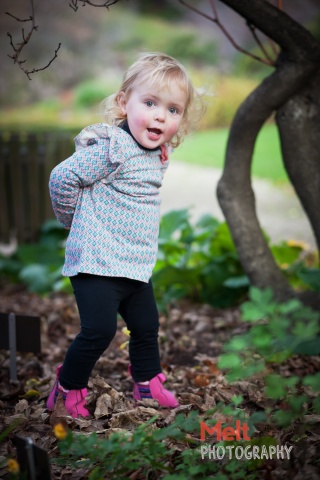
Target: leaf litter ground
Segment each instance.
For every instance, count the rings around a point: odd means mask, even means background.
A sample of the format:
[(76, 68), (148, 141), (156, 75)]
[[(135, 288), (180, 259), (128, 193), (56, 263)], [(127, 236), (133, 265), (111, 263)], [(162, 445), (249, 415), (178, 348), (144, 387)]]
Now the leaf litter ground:
[[(234, 395), (240, 395), (245, 399), (241, 406), (247, 417), (268, 407), (270, 400), (264, 397), (262, 378), (258, 378), (228, 383), (223, 372), (217, 366), (218, 357), (222, 352), (224, 344), (234, 336), (243, 333), (247, 327), (240, 319), (239, 308), (219, 310), (206, 305), (197, 305), (184, 301), (171, 306), (167, 314), (160, 316), (160, 338), (162, 365), (167, 378), (166, 387), (176, 392), (182, 406), (173, 410), (159, 409), (153, 401), (146, 401), (135, 407), (132, 398), (132, 381), (128, 373), (128, 349), (119, 347), (129, 338), (121, 331), (126, 324), (119, 318), (117, 334), (109, 348), (96, 364), (89, 383), (88, 407), (94, 414), (92, 419), (72, 419), (66, 415), (63, 405), (59, 402), (53, 415), (45, 409), (45, 403), (53, 382), (57, 365), (62, 362), (68, 346), (77, 332), (79, 323), (77, 309), (73, 296), (57, 293), (43, 297), (28, 292), (19, 286), (9, 286), (0, 288), (0, 312), (40, 316), (42, 328), (42, 353), (36, 356), (32, 354), (19, 354), (17, 360), (18, 381), (9, 381), (9, 352), (0, 351), (0, 424), (1, 432), (14, 423), (15, 427), (0, 445), (0, 459), (16, 456), (12, 440), (14, 435), (29, 436), (39, 446), (47, 450), (51, 459), (58, 455), (57, 440), (53, 432), (53, 425), (62, 419), (73, 431), (88, 434), (95, 432), (103, 438), (114, 432), (130, 432), (157, 414), (156, 427), (171, 425), (179, 412), (186, 413), (194, 409), (201, 415), (219, 403), (228, 405)], [(290, 460), (265, 460), (259, 468), (259, 478), (271, 480), (284, 478), (310, 480), (320, 478), (319, 451), (320, 429), (319, 416), (312, 415), (305, 419), (308, 425), (302, 432), (296, 423), (284, 430), (259, 423), (257, 436), (270, 435), (280, 444), (295, 444)], [(294, 356), (282, 366), (281, 374), (287, 376), (293, 375), (304, 376), (319, 371), (320, 361), (318, 357)], [(52, 464), (52, 479), (86, 479), (88, 472), (78, 469)], [(232, 420), (217, 411), (215, 419), (227, 424)], [(8, 478), (5, 467), (0, 472), (0, 478)], [(177, 443), (174, 447), (179, 451), (188, 447)], [(138, 472), (132, 472), (132, 478), (141, 479)], [(200, 438), (200, 431), (193, 434), (194, 438)]]

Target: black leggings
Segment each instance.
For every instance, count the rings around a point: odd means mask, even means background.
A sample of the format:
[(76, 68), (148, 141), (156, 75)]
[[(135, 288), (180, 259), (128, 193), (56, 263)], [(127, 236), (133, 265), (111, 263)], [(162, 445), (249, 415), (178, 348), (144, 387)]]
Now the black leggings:
[(117, 332), (117, 313), (119, 312), (125, 321), (130, 332), (129, 349), (130, 360), (132, 367), (132, 375), (135, 382), (148, 381), (161, 372), (158, 342), (159, 319), (151, 281), (147, 283), (122, 277), (106, 277), (82, 273), (70, 278), (73, 288), (80, 316), (81, 330), (68, 349), (60, 375), (60, 384), (67, 389), (81, 389), (87, 386), (88, 380), (96, 362), (107, 348)]

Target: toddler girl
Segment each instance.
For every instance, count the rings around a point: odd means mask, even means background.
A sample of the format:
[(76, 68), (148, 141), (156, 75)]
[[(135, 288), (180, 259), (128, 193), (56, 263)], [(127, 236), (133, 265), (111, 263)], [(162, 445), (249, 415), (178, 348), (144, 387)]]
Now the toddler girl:
[(134, 400), (149, 398), (156, 400), (161, 407), (177, 407), (179, 403), (173, 394), (163, 387), (165, 377), (161, 371), (158, 343), (159, 320), (151, 280), (152, 271), (156, 261), (160, 211), (159, 189), (168, 164), (168, 151), (179, 144), (194, 122), (197, 95), (183, 66), (167, 54), (142, 54), (126, 73), (119, 91), (104, 101), (106, 122), (87, 127), (75, 138), (76, 152), (52, 171), (49, 185), (53, 208), (58, 221), (71, 232), (67, 238), (63, 275), (70, 277), (80, 316), (81, 329), (67, 351), (64, 363), (57, 368), (56, 382), (47, 402), (48, 409), (53, 410), (58, 395), (62, 394), (67, 412), (74, 417), (90, 415), (86, 408), (87, 382), (96, 362), (108, 346), (116, 333), (118, 311), (124, 320), (130, 333), (129, 351), (130, 363), (129, 370), (134, 381)]

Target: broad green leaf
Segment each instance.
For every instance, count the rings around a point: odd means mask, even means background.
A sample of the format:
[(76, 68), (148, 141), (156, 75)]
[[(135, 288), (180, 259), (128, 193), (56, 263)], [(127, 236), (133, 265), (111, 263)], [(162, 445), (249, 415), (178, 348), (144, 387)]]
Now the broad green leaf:
[(224, 369), (228, 369), (240, 366), (242, 362), (241, 358), (236, 354), (232, 353), (228, 353), (220, 356), (218, 364), (219, 368)]
[(317, 337), (307, 340), (300, 342), (293, 348), (293, 353), (299, 354), (302, 355), (320, 355), (320, 338), (318, 335)]
[(320, 373), (316, 373), (315, 375), (310, 375), (306, 376), (303, 380), (303, 384), (312, 388), (312, 390), (316, 392), (320, 392)]
[(282, 380), (282, 377), (279, 375), (270, 375), (266, 377), (266, 387), (265, 392), (267, 397), (275, 399), (281, 398), (285, 397), (286, 393), (286, 389)]
[(284, 314), (282, 315), (287, 315), (300, 309), (301, 309), (302, 305), (300, 301), (297, 299), (292, 299), (285, 303), (279, 305), (279, 313)]
[(308, 402), (308, 397), (305, 395), (301, 395), (297, 396), (294, 396), (287, 398), (287, 400), (290, 405), (295, 413), (303, 413), (304, 410), (303, 405)]
[(305, 319), (302, 320), (304, 321), (300, 321), (294, 326), (293, 330), (293, 334), (299, 339), (311, 339), (316, 336), (319, 331), (319, 325), (317, 321), (305, 321)]
[(20, 272), (19, 278), (27, 285), (30, 291), (34, 292), (43, 293), (51, 289), (52, 283), (52, 279), (51, 279), (49, 270), (47, 266), (38, 264), (31, 264), (31, 265), (24, 267)]
[(300, 254), (301, 254), (302, 248), (299, 246), (289, 246), (286, 242), (282, 242), (282, 243), (275, 245), (271, 246), (271, 251), (274, 257), (276, 262), (281, 266), (284, 264), (288, 265), (293, 263), (298, 259)]
[(238, 406), (243, 402), (244, 398), (240, 395), (233, 395), (233, 397), (231, 399), (232, 403), (237, 406)]
[(245, 302), (241, 305), (242, 319), (242, 320), (247, 321), (254, 322), (260, 320), (264, 317), (264, 312), (262, 312), (260, 307), (258, 305), (254, 304), (251, 302)]
[(250, 340), (250, 339), (242, 335), (243, 336), (237, 336), (232, 338), (225, 346), (225, 350), (230, 351), (236, 351), (240, 352), (244, 350), (244, 349), (248, 347)]
[(300, 380), (298, 376), (290, 376), (292, 377), (284, 378), (283, 379), (283, 380), (287, 387), (291, 388), (295, 386), (299, 381)]
[(187, 209), (183, 209), (179, 210), (174, 210), (169, 212), (162, 216), (160, 223), (160, 227), (159, 238), (167, 238), (171, 236), (175, 232), (189, 226), (189, 213)]
[(291, 424), (294, 417), (294, 414), (290, 411), (279, 410), (274, 413), (274, 418), (277, 424), (284, 427), (287, 426), (288, 426)]
[(251, 287), (249, 294), (250, 299), (263, 307), (270, 304), (272, 302), (273, 304), (273, 293), (271, 289), (270, 288), (262, 290), (255, 287)]
[(306, 284), (311, 288), (316, 291), (320, 291), (320, 269), (318, 268), (311, 268), (309, 269), (305, 268), (301, 268), (297, 273), (298, 277)]

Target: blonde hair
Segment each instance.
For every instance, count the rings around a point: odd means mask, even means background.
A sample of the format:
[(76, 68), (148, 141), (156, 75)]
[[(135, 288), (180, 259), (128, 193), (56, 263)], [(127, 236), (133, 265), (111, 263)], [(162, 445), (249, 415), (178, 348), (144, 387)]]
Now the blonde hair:
[(143, 82), (147, 81), (149, 85), (156, 86), (160, 89), (168, 87), (172, 81), (177, 82), (182, 91), (185, 92), (187, 98), (183, 118), (177, 133), (170, 142), (171, 147), (177, 147), (182, 141), (184, 136), (192, 131), (201, 117), (204, 111), (204, 106), (201, 100), (201, 95), (192, 84), (190, 79), (185, 69), (182, 64), (170, 56), (162, 53), (144, 53), (139, 55), (138, 60), (129, 67), (125, 74), (121, 85), (118, 91), (114, 94), (106, 98), (101, 104), (102, 113), (107, 123), (111, 125), (118, 126), (126, 119), (126, 115), (123, 114), (118, 103), (118, 97), (121, 91), (128, 97), (133, 89), (136, 81)]

